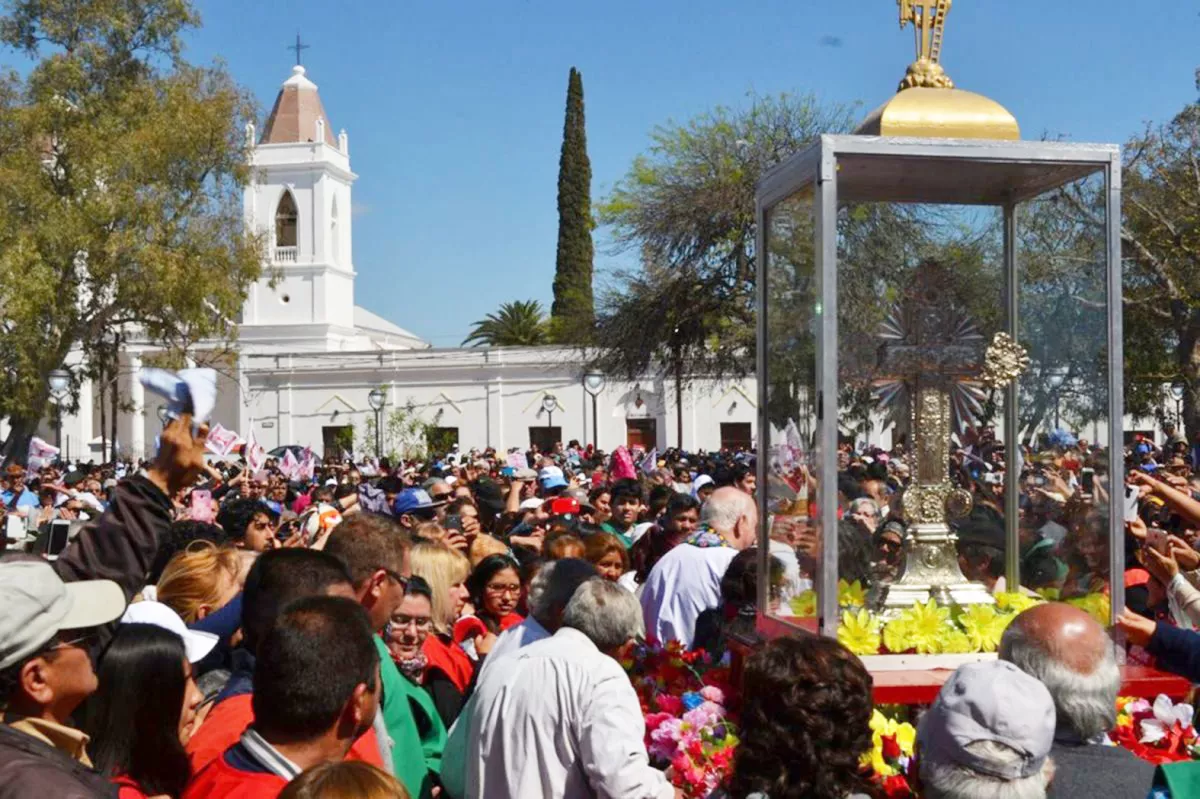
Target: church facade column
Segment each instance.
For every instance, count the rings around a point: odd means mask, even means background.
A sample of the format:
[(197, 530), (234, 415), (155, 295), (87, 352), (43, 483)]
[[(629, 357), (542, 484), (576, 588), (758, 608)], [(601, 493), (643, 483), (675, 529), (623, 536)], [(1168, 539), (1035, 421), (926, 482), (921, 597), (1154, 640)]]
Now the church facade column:
[(78, 399), (78, 411), (72, 427), (75, 432), (75, 438), (68, 437), (64, 445), (64, 455), (73, 459), (85, 461), (89, 459), (90, 452), (89, 445), (94, 436), (93, 424), (94, 404), (94, 388), (93, 381), (89, 378), (84, 378), (80, 384)]
[(129, 353), (128, 358), (130, 372), (129, 397), (132, 408), (131, 412), (130, 453), (133, 459), (147, 458), (145, 434), (146, 425), (145, 418), (145, 392), (140, 380), (142, 361), (140, 354)]

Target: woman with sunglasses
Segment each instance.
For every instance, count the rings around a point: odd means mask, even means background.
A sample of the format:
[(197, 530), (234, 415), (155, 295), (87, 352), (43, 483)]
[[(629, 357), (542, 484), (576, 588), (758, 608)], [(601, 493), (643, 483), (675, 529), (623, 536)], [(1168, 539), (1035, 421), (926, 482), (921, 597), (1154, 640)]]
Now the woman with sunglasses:
[(518, 563), (511, 555), (497, 554), (486, 557), (475, 567), (467, 581), (467, 587), (475, 615), (462, 617), (454, 627), (454, 641), (464, 648), (474, 660), (487, 653), (476, 648), (477, 639), (491, 640), (501, 632), (520, 623), (524, 618), (517, 610), (522, 600), (522, 582)]
[(449, 728), (458, 716), (464, 702), (465, 687), (461, 688), (435, 659), (428, 657), (426, 646), (433, 628), (433, 595), (430, 585), (421, 577), (414, 575), (408, 580), (403, 601), (393, 614), (389, 623), (386, 638), (390, 655), (404, 677), (423, 688), (430, 696), (444, 724)]

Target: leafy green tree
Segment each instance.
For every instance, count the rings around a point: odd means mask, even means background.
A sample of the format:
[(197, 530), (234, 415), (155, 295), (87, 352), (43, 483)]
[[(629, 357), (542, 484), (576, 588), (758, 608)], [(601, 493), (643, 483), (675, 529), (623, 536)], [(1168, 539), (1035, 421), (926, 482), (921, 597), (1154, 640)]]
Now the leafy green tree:
[(230, 339), (247, 289), (261, 273), (260, 242), (245, 232), (241, 193), (251, 176), (245, 153), (245, 124), (253, 119), (254, 103), (221, 66), (192, 66), (181, 57), (181, 35), (200, 21), (188, 0), (12, 0), (0, 20), (0, 41), (34, 63), (24, 77), (11, 70), (0, 78), (0, 304), (5, 347), (0, 348), (0, 416), (7, 416), (13, 428), (5, 449), (7, 459), (23, 459), (29, 439), (48, 406), (47, 374), (62, 366), (70, 350), (79, 349), (87, 362), (105, 336), (124, 329), (152, 341)]
[[(410, 397), (403, 406), (389, 409), (382, 414), (381, 434), (379, 438), (382, 448), (381, 457), (386, 457), (393, 463), (411, 459), (425, 459), (430, 437), (435, 428), (420, 417), (414, 400)], [(367, 417), (366, 421), (351, 432), (351, 446), (346, 446), (347, 451), (355, 446), (357, 453), (374, 453), (376, 445), (376, 416), (372, 413)]]
[(551, 310), (551, 329), (555, 340), (561, 343), (581, 343), (589, 340), (594, 316), (593, 284), (593, 255), (591, 200), (591, 166), (587, 151), (582, 76), (573, 66), (570, 71), (558, 181), (558, 205), (559, 223), (555, 277), (553, 286), (554, 298)]
[(533, 300), (504, 302), (496, 312), (487, 314), (485, 318), (476, 322), (470, 334), (463, 340), (462, 345), (495, 347), (544, 345), (550, 343), (549, 326), (540, 302)]
[(747, 109), (719, 107), (684, 124), (670, 123), (654, 129), (648, 154), (637, 157), (627, 174), (599, 207), (600, 221), (609, 227), (617, 248), (639, 254), (642, 268), (618, 273), (610, 290), (604, 294), (597, 317), (594, 366), (616, 376), (634, 379), (650, 374), (676, 379), (681, 385), (696, 377), (742, 376), (753, 369), (755, 345), (754, 307), (755, 257), (754, 185), (763, 173), (796, 152), (818, 134), (849, 131), (854, 121), (854, 107), (820, 104), (813, 95), (753, 97)]

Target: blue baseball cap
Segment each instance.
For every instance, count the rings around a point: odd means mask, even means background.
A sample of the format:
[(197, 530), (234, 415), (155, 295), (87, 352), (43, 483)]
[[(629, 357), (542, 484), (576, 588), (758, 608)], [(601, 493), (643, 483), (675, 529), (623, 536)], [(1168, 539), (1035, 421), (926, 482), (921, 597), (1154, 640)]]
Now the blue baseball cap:
[(423, 488), (406, 488), (399, 493), (393, 503), (393, 515), (398, 517), (403, 514), (421, 510), (431, 510), (441, 506), (445, 502), (434, 502), (428, 493)]
[(553, 466), (543, 467), (538, 474), (538, 480), (544, 490), (567, 486), (568, 482), (561, 468)]

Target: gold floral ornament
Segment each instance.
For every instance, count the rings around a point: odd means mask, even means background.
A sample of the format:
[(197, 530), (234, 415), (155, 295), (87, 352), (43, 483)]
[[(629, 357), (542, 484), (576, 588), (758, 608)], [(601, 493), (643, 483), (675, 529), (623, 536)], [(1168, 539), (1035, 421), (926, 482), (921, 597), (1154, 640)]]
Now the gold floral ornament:
[(995, 389), (1003, 388), (1014, 381), (1029, 368), (1031, 362), (1026, 350), (1006, 333), (997, 331), (985, 353), (983, 369), (981, 377), (985, 385)]

